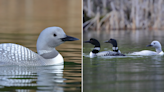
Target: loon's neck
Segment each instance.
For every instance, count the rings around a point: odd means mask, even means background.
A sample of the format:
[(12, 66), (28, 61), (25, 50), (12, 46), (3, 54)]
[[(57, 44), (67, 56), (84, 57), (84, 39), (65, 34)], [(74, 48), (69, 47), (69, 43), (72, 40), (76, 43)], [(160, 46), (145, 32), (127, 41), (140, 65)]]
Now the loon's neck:
[(156, 48), (156, 52), (159, 53), (162, 51), (161, 48)]
[(114, 52), (118, 52), (121, 53), (119, 49), (117, 48), (119, 47), (112, 47), (112, 48)]
[(39, 55), (46, 59), (50, 59), (55, 58), (58, 54), (59, 56), (59, 52), (55, 49), (51, 50), (39, 50), (38, 53)]
[(98, 53), (100, 49), (100, 46), (95, 46), (92, 51), (92, 53)]
[(54, 48), (53, 50), (39, 50), (39, 52), (38, 52), (40, 56), (42, 56), (45, 60), (46, 58), (46, 60), (45, 64), (48, 65), (52, 65), (63, 64), (64, 62), (64, 60), (61, 54)]

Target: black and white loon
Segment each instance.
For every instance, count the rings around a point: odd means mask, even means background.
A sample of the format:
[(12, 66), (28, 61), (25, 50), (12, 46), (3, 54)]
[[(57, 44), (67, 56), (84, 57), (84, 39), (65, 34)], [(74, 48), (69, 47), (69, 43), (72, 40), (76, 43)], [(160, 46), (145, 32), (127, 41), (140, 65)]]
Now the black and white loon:
[(117, 45), (117, 41), (114, 39), (110, 39), (104, 42), (106, 43), (110, 43), (114, 46), (112, 48), (114, 52), (116, 52), (120, 53), (122, 52), (118, 49)]
[(114, 51), (110, 53), (114, 53), (110, 56), (125, 56), (125, 55), (121, 53), (122, 52), (118, 49), (117, 45), (117, 41), (114, 39), (110, 39), (104, 42), (106, 43), (110, 43), (114, 46), (112, 48), (113, 50)]
[(94, 45), (94, 47), (92, 51), (90, 53), (90, 58), (92, 58), (98, 56), (125, 56), (125, 55), (121, 53), (118, 49), (116, 40), (114, 41), (110, 41), (111, 39), (109, 41), (105, 41), (112, 44), (113, 46), (113, 51), (105, 51), (99, 52), (100, 48), (100, 44), (99, 41), (93, 38), (92, 38), (88, 41), (84, 41), (84, 43), (90, 43)]

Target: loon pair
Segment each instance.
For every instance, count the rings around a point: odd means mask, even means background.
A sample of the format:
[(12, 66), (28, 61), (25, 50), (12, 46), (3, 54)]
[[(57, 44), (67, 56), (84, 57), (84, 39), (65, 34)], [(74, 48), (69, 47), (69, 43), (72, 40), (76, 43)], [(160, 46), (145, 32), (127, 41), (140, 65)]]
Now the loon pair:
[(69, 36), (66, 35), (62, 28), (58, 27), (49, 27), (45, 29), (40, 33), (40, 34), (37, 41), (37, 50), (38, 54), (27, 48), (23, 46), (16, 44), (10, 43), (6, 43), (0, 44), (0, 65), (33, 65), (31, 66), (49, 65), (62, 64), (64, 62), (63, 58), (60, 54), (55, 48), (66, 41), (74, 41), (79, 39)]
[[(107, 41), (104, 42), (109, 43), (111, 43), (113, 46), (113, 51), (107, 51), (99, 52), (100, 48), (100, 44), (99, 41), (93, 38), (92, 38), (88, 41), (83, 41), (86, 43), (90, 43), (94, 45), (95, 46), (93, 50), (92, 51), (91, 53), (90, 51), (90, 57), (92, 58), (98, 56), (125, 56), (125, 55), (121, 53), (117, 46), (117, 41), (115, 39), (111, 39)], [(147, 45), (147, 47), (151, 47), (150, 46), (155, 48), (156, 50), (156, 52), (147, 50), (145, 50), (138, 52), (134, 52), (128, 55), (164, 55), (164, 53), (161, 48), (162, 47), (159, 41), (154, 41), (149, 45)]]
[(117, 41), (114, 39), (110, 39), (107, 41), (104, 42), (106, 43), (110, 43), (114, 46), (112, 47), (113, 51), (105, 51), (99, 52), (100, 48), (100, 44), (99, 41), (93, 38), (92, 38), (88, 41), (84, 41), (84, 43), (90, 43), (94, 45), (95, 46), (93, 50), (92, 51), (91, 53), (90, 51), (90, 57), (92, 58), (98, 56), (125, 56), (125, 55), (121, 53), (117, 46)]

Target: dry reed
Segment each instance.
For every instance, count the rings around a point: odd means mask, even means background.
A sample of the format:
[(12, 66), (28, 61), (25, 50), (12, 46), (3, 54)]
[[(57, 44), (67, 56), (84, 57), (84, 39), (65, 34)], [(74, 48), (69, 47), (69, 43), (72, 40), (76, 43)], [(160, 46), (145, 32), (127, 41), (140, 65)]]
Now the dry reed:
[(84, 30), (104, 30), (117, 29), (115, 30), (124, 29), (164, 29), (164, 1), (162, 0), (83, 0), (83, 12), (85, 16), (83, 16), (84, 20), (84, 22), (83, 26)]

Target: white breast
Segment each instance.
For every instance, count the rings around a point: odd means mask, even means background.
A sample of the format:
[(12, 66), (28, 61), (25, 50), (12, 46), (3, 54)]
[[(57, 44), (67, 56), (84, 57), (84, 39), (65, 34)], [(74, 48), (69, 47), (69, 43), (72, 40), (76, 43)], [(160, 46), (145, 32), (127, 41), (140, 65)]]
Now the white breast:
[(64, 60), (62, 56), (60, 55), (62, 54), (58, 54), (55, 58), (51, 59), (46, 59), (45, 63), (46, 61), (46, 65), (57, 65), (65, 63), (64, 62)]
[(162, 51), (158, 54), (160, 55), (164, 55), (164, 52)]

